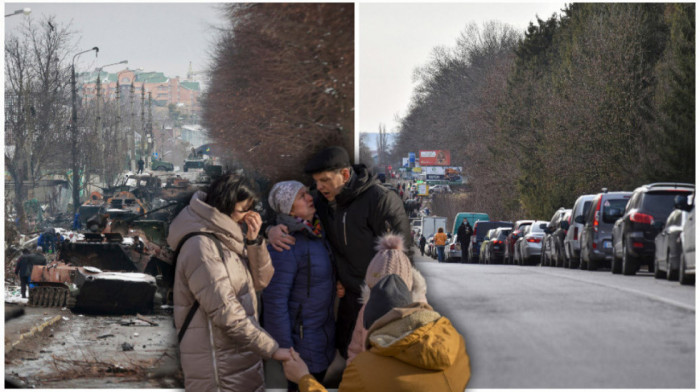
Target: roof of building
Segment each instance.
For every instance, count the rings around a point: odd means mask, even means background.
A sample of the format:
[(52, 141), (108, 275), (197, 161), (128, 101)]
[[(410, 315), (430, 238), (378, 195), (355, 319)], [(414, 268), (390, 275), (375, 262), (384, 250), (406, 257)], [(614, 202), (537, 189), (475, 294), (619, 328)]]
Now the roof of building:
[(152, 83), (164, 83), (168, 81), (168, 78), (161, 72), (147, 72), (143, 73), (137, 73), (135, 76), (135, 81), (139, 82)]
[(83, 72), (76, 75), (77, 79), (82, 83), (87, 84), (96, 83), (98, 75), (99, 74), (101, 82), (116, 81), (116, 75), (110, 74), (104, 71), (100, 72), (94, 71), (89, 72)]
[(182, 81), (181, 83), (180, 81), (180, 86), (187, 89), (195, 91), (200, 91), (200, 86), (199, 82)]

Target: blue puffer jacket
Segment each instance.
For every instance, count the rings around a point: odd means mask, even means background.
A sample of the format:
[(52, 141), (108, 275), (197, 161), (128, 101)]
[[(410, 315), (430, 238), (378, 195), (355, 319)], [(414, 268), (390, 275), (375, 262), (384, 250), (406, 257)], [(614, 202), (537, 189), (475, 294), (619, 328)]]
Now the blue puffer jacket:
[(263, 313), (263, 327), (278, 343), (281, 348), (294, 347), (308, 366), (310, 372), (315, 373), (326, 370), (334, 358), (335, 353), (334, 340), (334, 320), (333, 309), (336, 280), (329, 248), (324, 238), (314, 237), (303, 224), (288, 216), (278, 215), (278, 223), (285, 223), (297, 241), (289, 250), (277, 252), (270, 245), (268, 248), (275, 270), (272, 280), (262, 293)]

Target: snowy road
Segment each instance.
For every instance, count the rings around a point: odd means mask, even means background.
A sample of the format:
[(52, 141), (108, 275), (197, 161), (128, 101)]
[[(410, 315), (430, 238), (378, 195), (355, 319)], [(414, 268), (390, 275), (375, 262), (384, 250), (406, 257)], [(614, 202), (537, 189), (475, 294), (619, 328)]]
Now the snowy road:
[(450, 318), (465, 338), (472, 365), (472, 378), (467, 388), (695, 388), (695, 287), (681, 286), (676, 282), (654, 279), (651, 274), (643, 273), (631, 277), (611, 274), (609, 270), (594, 272), (545, 267), (525, 267), (506, 265), (443, 264), (418, 256), (417, 266), (425, 276), (428, 287), (428, 300), (439, 312)]

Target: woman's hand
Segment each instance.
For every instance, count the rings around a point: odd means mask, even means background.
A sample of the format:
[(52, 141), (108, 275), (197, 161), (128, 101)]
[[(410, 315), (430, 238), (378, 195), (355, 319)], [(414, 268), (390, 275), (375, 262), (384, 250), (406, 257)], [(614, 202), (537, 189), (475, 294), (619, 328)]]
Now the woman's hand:
[(268, 234), (268, 238), (269, 242), (276, 251), (281, 252), (284, 250), (289, 250), (291, 246), (295, 244), (295, 240), (294, 236), (289, 235), (287, 226), (279, 224), (270, 228)]
[(260, 229), (262, 225), (262, 220), (258, 212), (253, 211), (249, 211), (244, 215), (243, 221), (247, 224), (248, 228), (246, 238), (251, 241), (257, 239)]
[(287, 361), (292, 359), (291, 355), (290, 354), (290, 349), (282, 348), (278, 348), (272, 356), (272, 359), (282, 362)]
[(291, 357), (291, 359), (284, 361), (283, 364), (284, 373), (286, 378), (291, 381), (298, 384), (301, 378), (308, 374), (310, 374), (307, 366), (305, 363), (294, 350), (295, 349), (291, 348), (289, 350)]

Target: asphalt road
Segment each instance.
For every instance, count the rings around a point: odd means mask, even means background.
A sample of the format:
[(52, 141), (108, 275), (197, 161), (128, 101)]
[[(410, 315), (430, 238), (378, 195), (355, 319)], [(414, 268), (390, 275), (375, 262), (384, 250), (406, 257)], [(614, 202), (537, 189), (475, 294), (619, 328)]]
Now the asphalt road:
[(610, 274), (609, 270), (593, 272), (546, 267), (525, 267), (506, 265), (447, 264), (418, 256), (417, 266), (426, 278), (429, 301), (437, 311), (449, 318), (465, 338), (472, 365), (472, 377), (467, 389), (480, 388), (695, 388), (695, 287), (681, 286), (677, 283), (654, 279), (651, 274), (642, 272), (633, 277)]
[(5, 378), (13, 380), (23, 387), (32, 388), (182, 388), (182, 376), (179, 366), (175, 330), (172, 325), (172, 316), (165, 314), (149, 315), (144, 318), (159, 325), (153, 325), (139, 320), (134, 316), (87, 316), (56, 308), (43, 308), (25, 307), (25, 315), (5, 323), (5, 344), (17, 340), (20, 334), (48, 319), (59, 315), (61, 319), (33, 335), (24, 339), (5, 354)]

